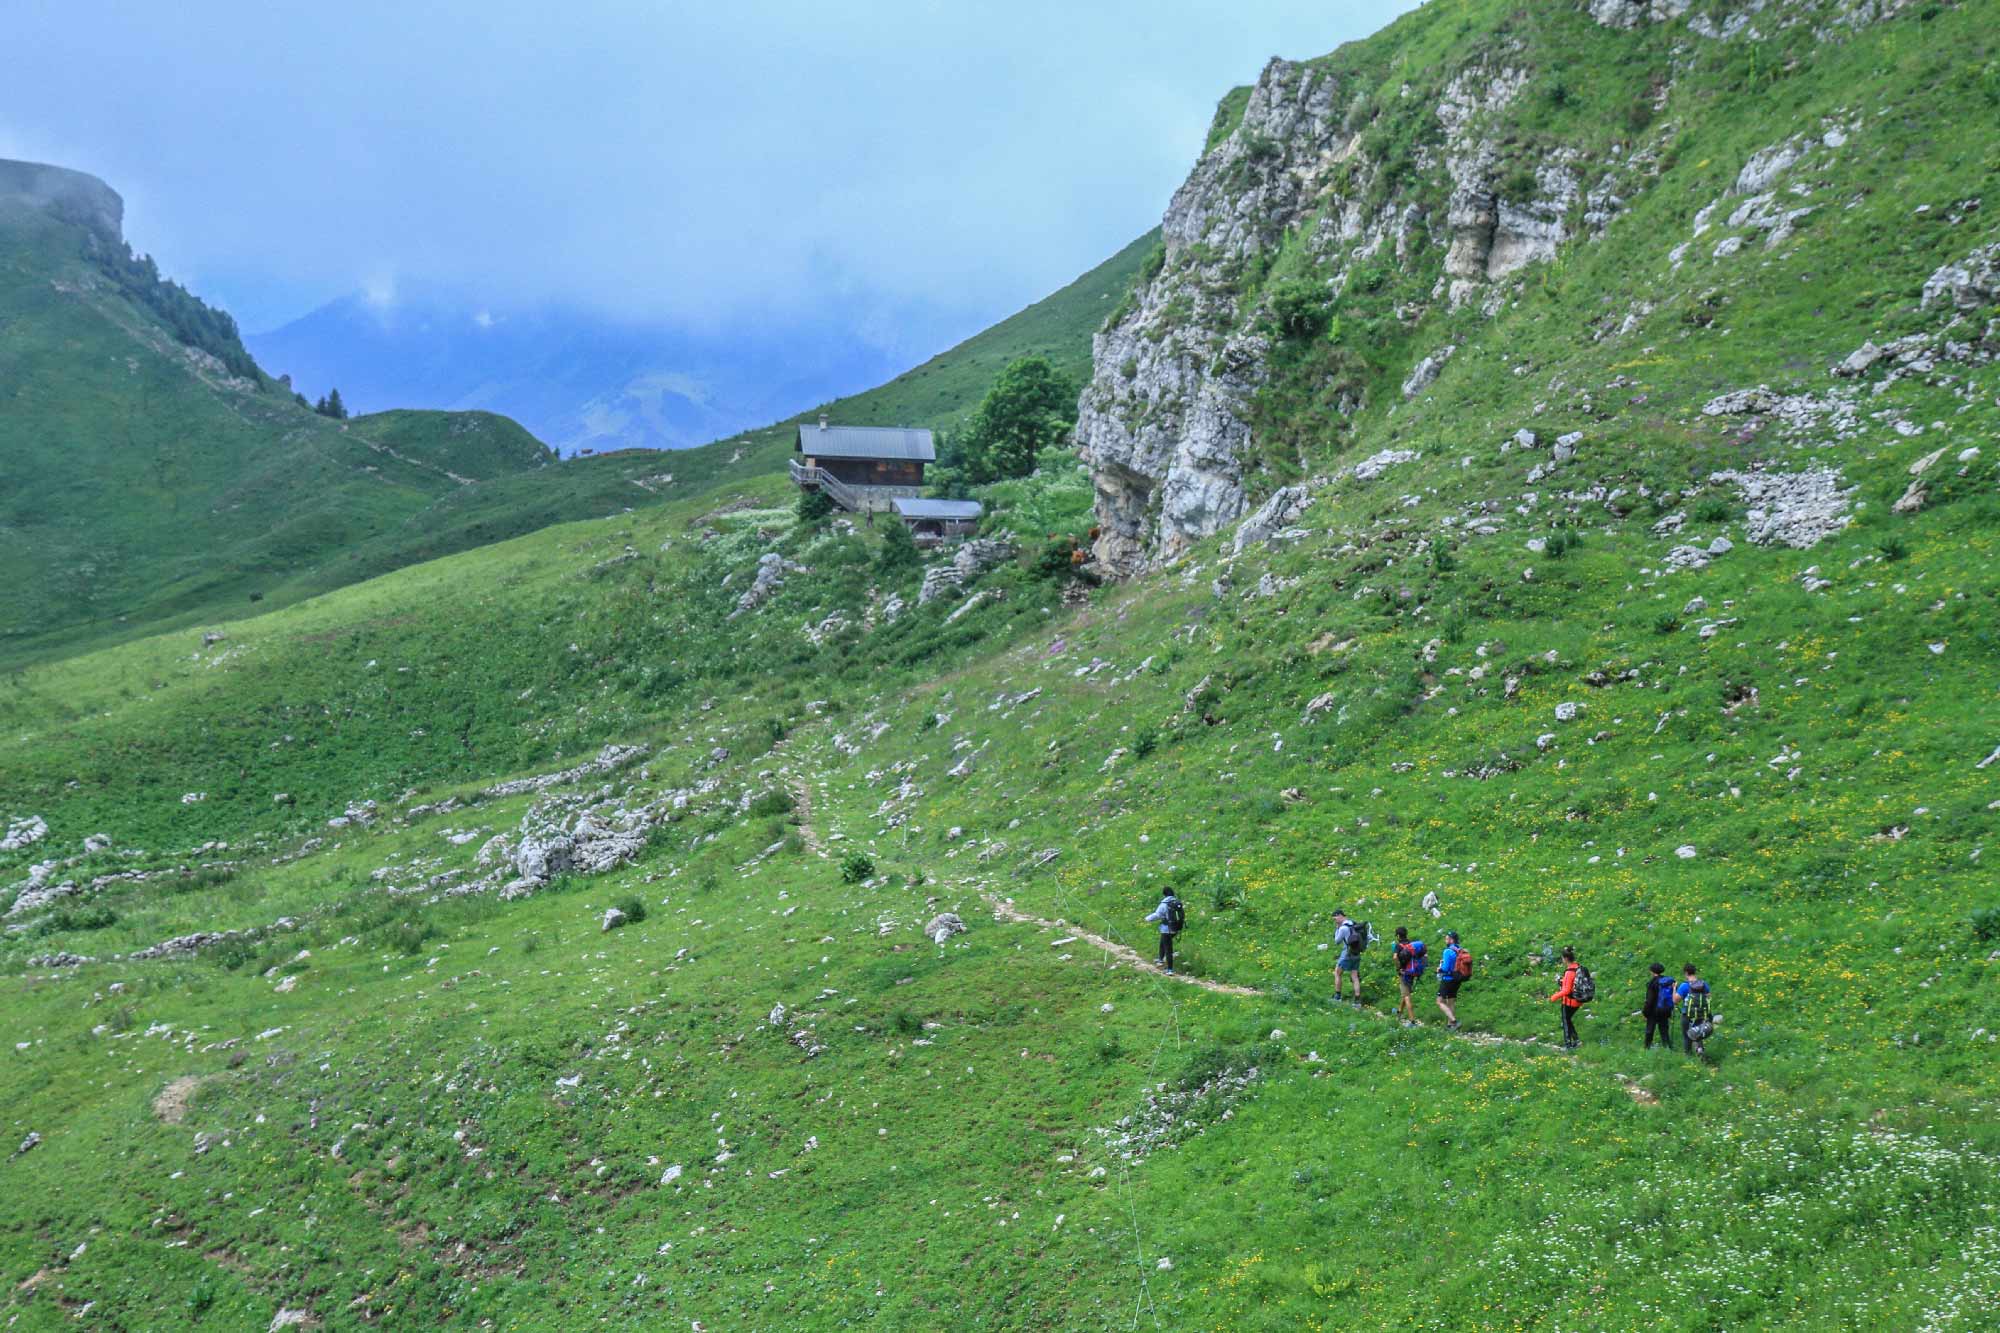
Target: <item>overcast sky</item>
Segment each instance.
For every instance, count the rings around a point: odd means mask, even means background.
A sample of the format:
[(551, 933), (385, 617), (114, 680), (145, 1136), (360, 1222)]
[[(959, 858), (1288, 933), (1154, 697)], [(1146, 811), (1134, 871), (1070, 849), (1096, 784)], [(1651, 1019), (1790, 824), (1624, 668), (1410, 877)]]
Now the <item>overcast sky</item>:
[(1276, 54), (1310, 57), (1379, 28), (1409, 0), (712, 0), (342, 0), (5, 0), (6, 75), (0, 79), (0, 153), (91, 170), (126, 196), (128, 238), (252, 330), (274, 326), (341, 294), (365, 289), (386, 302), (415, 287), (441, 287), (497, 309), (551, 300), (630, 318), (710, 325), (835, 310), (927, 307), (975, 327), (1050, 291), (1153, 225), (1194, 159), (1217, 98)]

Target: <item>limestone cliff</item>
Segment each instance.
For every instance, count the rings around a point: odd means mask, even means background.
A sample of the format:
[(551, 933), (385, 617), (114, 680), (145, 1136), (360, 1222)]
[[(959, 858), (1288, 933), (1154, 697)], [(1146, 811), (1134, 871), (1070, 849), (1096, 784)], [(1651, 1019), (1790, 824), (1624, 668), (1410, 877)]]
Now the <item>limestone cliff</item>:
[[(1465, 339), (1568, 246), (1600, 237), (1655, 182), (1678, 131), (1672, 90), (1691, 62), (1770, 33), (1798, 30), (1823, 41), (1898, 13), (1892, 0), (1570, 0), (1482, 32), (1426, 6), (1373, 38), (1316, 61), (1272, 60), (1253, 87), (1225, 102), (1207, 148), (1165, 212), (1162, 248), (1124, 305), (1095, 337), (1093, 373), (1080, 398), (1076, 441), (1095, 481), (1098, 562), (1122, 575), (1174, 558), (1194, 542), (1230, 525), (1275, 488), (1321, 470), (1321, 457), (1344, 448), (1354, 415), (1424, 393)], [(1282, 439), (1257, 423), (1282, 421)]]

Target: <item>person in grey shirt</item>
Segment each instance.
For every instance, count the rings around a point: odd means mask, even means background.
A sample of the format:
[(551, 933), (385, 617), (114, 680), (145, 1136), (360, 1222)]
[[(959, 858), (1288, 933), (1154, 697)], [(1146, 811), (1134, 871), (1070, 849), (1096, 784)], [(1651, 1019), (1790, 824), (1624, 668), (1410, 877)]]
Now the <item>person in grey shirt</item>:
[(1167, 975), (1174, 975), (1174, 940), (1186, 912), (1169, 886), (1163, 890), (1162, 900), (1155, 910), (1144, 918), (1145, 923), (1158, 923), (1159, 931), (1158, 963)]
[(1336, 963), (1336, 1001), (1343, 998), (1343, 976), (1352, 980), (1352, 1004), (1357, 1007), (1362, 1005), (1361, 988), (1358, 973), (1359, 958), (1366, 941), (1364, 933), (1367, 928), (1365, 923), (1348, 918), (1344, 910), (1336, 909), (1333, 915), (1337, 925), (1335, 941), (1340, 950)]

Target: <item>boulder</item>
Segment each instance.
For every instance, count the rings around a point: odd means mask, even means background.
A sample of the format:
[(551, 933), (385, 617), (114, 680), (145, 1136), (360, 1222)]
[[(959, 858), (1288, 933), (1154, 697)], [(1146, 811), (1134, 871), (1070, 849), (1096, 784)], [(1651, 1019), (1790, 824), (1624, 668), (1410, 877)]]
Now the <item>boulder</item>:
[(924, 933), (936, 943), (941, 945), (953, 936), (967, 932), (968, 928), (963, 921), (956, 913), (946, 912), (934, 917), (924, 928)]

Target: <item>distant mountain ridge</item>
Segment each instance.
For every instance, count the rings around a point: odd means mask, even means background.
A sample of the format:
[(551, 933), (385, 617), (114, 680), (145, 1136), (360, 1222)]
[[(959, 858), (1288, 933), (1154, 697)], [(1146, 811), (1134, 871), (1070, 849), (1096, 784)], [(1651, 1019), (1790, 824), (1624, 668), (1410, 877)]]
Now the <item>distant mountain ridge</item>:
[(516, 418), (564, 454), (634, 447), (679, 449), (722, 438), (884, 382), (910, 367), (908, 356), (841, 325), (818, 321), (780, 322), (707, 331), (609, 319), (579, 310), (548, 307), (526, 310), (490, 309), (441, 292), (418, 291), (384, 305), (359, 294), (338, 299), (283, 327), (247, 339), (260, 361), (315, 396), (337, 385), (348, 402), (364, 410), (415, 405), (449, 410), (486, 409)]

